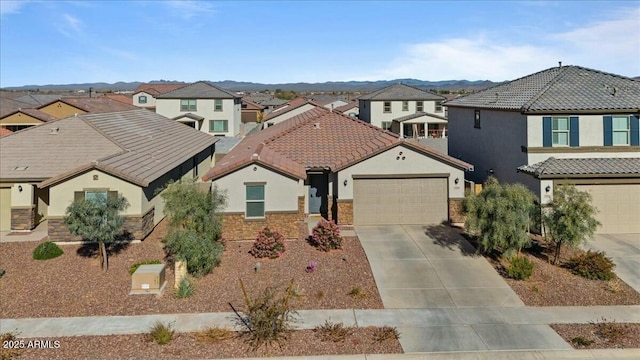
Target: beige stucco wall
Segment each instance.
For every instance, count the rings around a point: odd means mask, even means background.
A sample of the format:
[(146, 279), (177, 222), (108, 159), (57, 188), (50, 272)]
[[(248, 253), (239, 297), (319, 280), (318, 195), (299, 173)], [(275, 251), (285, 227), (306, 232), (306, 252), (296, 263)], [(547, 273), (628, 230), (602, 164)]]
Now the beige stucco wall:
[(69, 105), (60, 101), (57, 101), (49, 105), (41, 108), (39, 110), (52, 116), (59, 119), (68, 117), (76, 114), (80, 115), (86, 113), (85, 111)]
[[(133, 104), (134, 105), (140, 107), (147, 108), (156, 106), (156, 99), (152, 95), (145, 92), (139, 92), (141, 93), (134, 94), (132, 98)], [(147, 102), (145, 103), (140, 103), (139, 101), (139, 97), (141, 96), (146, 96), (147, 98)]]
[[(284, 121), (314, 108), (316, 107), (310, 104), (306, 104), (297, 108), (284, 113), (283, 114), (267, 120), (263, 123), (268, 124), (276, 124)], [(276, 114), (279, 112), (275, 111), (270, 114)], [(281, 111), (285, 111), (287, 108), (280, 110)], [(269, 125), (263, 125), (266, 127)]]
[[(35, 204), (34, 199), (34, 185), (27, 183), (14, 183), (11, 188), (11, 207), (26, 207), (31, 206)], [(22, 191), (19, 190), (22, 189)]]
[[(370, 123), (381, 128), (383, 120), (391, 122), (393, 119), (413, 114), (416, 112), (416, 100), (412, 100), (408, 102), (408, 111), (402, 111), (402, 107), (403, 101), (391, 101), (391, 113), (384, 113), (384, 101), (367, 101), (368, 112), (371, 113), (366, 117), (370, 118)], [(429, 101), (425, 100), (423, 103), (423, 111), (429, 113), (445, 116), (444, 109), (440, 112), (435, 112), (435, 105), (436, 101), (431, 100)]]
[[(74, 200), (74, 192), (92, 189), (107, 189), (111, 191), (116, 191), (127, 199), (129, 203), (129, 207), (122, 213), (125, 215), (142, 215), (142, 200), (144, 196), (142, 189), (138, 186), (97, 170), (92, 170), (50, 187), (50, 205), (48, 209), (48, 215), (57, 217), (65, 215), (65, 210)], [(98, 175), (98, 180), (93, 180), (94, 175)]]
[(245, 183), (265, 183), (265, 211), (297, 211), (298, 207), (298, 196), (304, 195), (304, 187), (297, 179), (293, 179), (259, 165), (252, 164), (219, 179), (213, 181), (213, 186), (215, 186), (221, 191), (226, 192), (227, 198), (227, 206), (223, 212), (244, 213), (246, 204)]
[[(241, 104), (239, 99), (223, 99), (222, 102), (223, 111), (214, 111), (214, 99), (196, 99), (196, 111), (180, 111), (181, 99), (156, 99), (156, 113), (171, 119), (184, 114), (189, 113), (195, 114), (206, 118), (202, 123), (201, 131), (213, 135), (233, 136), (239, 133), (241, 118)], [(228, 132), (209, 132), (209, 120), (228, 120)]]
[[(401, 145), (354, 165), (339, 172), (337, 180), (338, 196), (339, 199), (353, 199), (353, 175), (383, 175), (406, 174), (450, 174), (448, 179), (449, 195), (450, 198), (460, 198), (464, 197), (464, 171), (451, 166), (417, 152)], [(396, 160), (398, 156), (406, 158), (403, 160)], [(455, 178), (459, 179), (458, 184), (455, 184)], [(346, 178), (347, 186), (343, 183)], [(398, 154), (402, 151), (402, 155)]]
[(9, 125), (38, 125), (43, 123), (42, 121), (35, 118), (29, 115), (18, 112), (9, 116), (0, 119), (0, 125), (6, 126)]

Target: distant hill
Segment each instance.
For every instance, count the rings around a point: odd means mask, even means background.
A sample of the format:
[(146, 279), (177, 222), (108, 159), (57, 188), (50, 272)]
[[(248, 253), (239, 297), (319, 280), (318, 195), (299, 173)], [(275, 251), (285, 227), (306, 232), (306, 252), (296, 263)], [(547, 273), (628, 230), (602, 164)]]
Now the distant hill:
[[(281, 89), (286, 91), (307, 92), (356, 91), (363, 92), (373, 91), (399, 82), (412, 86), (425, 89), (457, 91), (462, 90), (471, 91), (483, 89), (498, 84), (487, 80), (473, 81), (464, 80), (428, 81), (408, 78), (404, 79), (369, 81), (359, 81), (312, 83), (295, 83), (267, 84), (248, 82), (241, 82), (229, 80), (210, 82), (215, 85), (231, 91), (256, 91)], [(28, 85), (17, 87), (7, 87), (2, 90), (25, 91), (46, 91), (59, 90), (70, 91), (91, 88), (95, 91), (116, 90), (126, 91), (135, 90), (142, 82), (117, 82), (112, 84), (104, 83), (65, 84), (55, 85)], [(170, 84), (168, 83), (184, 83), (186, 82), (158, 80), (149, 83)]]

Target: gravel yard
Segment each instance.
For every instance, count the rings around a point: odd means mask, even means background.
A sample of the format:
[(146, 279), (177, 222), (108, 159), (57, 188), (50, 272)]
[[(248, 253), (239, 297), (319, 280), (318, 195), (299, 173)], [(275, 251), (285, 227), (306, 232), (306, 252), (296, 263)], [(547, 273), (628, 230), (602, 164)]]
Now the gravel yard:
[(640, 349), (640, 324), (636, 323), (627, 324), (619, 323), (605, 323), (583, 324), (552, 324), (551, 326), (561, 337), (575, 348), (580, 349), (624, 348), (625, 349), (632, 349), (636, 348)]

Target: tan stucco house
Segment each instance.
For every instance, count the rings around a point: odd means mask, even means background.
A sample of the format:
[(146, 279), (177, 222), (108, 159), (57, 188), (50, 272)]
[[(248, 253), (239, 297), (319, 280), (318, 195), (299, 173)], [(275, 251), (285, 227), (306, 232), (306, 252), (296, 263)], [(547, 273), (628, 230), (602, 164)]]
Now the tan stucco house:
[(460, 203), (464, 197), (464, 172), (473, 169), (471, 165), (414, 142), (405, 141), (397, 136), (354, 118), (333, 112), (323, 107), (314, 108), (246, 137), (204, 176), (204, 180), (212, 180), (214, 186), (227, 193), (227, 206), (223, 215), (223, 231), (228, 239), (251, 239), (265, 226), (276, 228), (292, 239), (298, 236), (299, 226), (308, 215), (322, 216), (342, 224), (368, 225), (373, 224), (428, 224), (459, 220)]
[(159, 84), (151, 83), (141, 83), (138, 87), (134, 92), (132, 96), (132, 104), (139, 107), (155, 111), (156, 103), (156, 97), (161, 94), (178, 89), (188, 84), (183, 83), (171, 83), (167, 84), (163, 83)]
[(168, 181), (184, 178), (200, 177), (210, 169), (216, 138), (202, 133), (147, 110), (140, 109), (120, 112), (78, 115), (54, 121), (5, 136), (0, 143), (0, 231), (29, 231), (47, 219), (49, 236), (52, 241), (76, 240), (65, 227), (62, 220), (66, 209), (75, 199), (119, 193), (125, 197), (130, 205), (125, 214), (127, 219), (125, 228), (132, 238), (143, 239), (164, 216), (163, 203), (157, 191), (165, 186)]

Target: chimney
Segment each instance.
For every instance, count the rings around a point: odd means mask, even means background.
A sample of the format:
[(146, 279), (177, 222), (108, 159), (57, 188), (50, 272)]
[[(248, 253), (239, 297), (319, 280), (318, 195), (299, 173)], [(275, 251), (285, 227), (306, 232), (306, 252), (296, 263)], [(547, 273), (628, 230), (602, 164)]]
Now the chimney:
[(320, 124), (321, 123), (318, 122), (314, 123), (314, 129), (320, 129)]
[(559, 66), (561, 69), (562, 65), (562, 61), (557, 62), (559, 63)]

